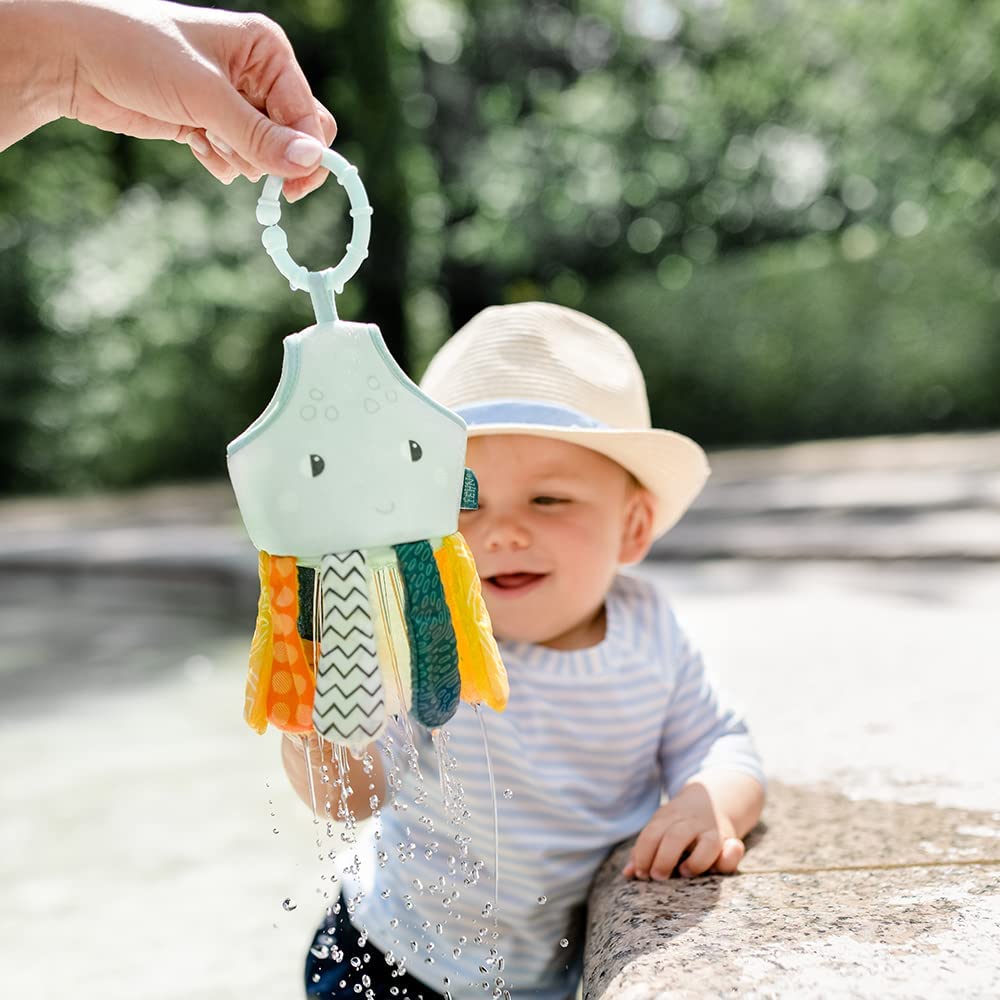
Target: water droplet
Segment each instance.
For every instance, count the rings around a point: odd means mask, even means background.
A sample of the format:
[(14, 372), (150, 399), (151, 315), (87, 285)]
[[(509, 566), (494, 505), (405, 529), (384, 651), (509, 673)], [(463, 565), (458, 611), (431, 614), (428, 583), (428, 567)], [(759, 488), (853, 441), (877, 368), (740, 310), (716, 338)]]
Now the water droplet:
[(314, 973), (311, 978), (312, 978), (312, 982), (317, 983), (319, 982), (321, 977), (319, 973)]
[(503, 798), (510, 800), (513, 796), (513, 791), (509, 788), (505, 788), (503, 791)]
[(279, 832), (279, 830), (276, 826), (272, 831), (273, 834), (278, 834)]
[(543, 895), (540, 895), (537, 900), (539, 905), (544, 905), (547, 901), (547, 896)]
[(326, 959), (330, 957), (330, 950), (328, 946), (320, 944), (314, 945), (310, 948), (310, 953), (319, 959)]
[(287, 911), (292, 911), (296, 909), (297, 905), (295, 901), (290, 898), (285, 898), (282, 903), (283, 909)]
[(459, 958), (461, 954), (461, 948), (455, 947), (452, 952), (454, 958)]
[(567, 948), (569, 945), (569, 940), (566, 938), (562, 938), (559, 943), (561, 948)]

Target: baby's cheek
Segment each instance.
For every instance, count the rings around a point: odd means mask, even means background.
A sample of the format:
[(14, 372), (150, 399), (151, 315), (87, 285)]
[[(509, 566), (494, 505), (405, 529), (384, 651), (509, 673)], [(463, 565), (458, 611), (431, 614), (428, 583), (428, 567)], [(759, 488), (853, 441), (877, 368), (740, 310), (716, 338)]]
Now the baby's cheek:
[(458, 531), (462, 534), (472, 553), (478, 565), (482, 552), (482, 548), (480, 542), (480, 534), (477, 528), (474, 515), (467, 513), (461, 513), (459, 517)]

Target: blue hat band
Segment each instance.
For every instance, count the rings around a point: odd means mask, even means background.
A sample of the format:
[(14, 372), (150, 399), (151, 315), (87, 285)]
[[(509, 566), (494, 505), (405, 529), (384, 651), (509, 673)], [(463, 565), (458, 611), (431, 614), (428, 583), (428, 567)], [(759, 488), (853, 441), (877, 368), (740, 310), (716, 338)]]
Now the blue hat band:
[(525, 400), (514, 399), (489, 401), (458, 408), (454, 410), (470, 427), (489, 424), (533, 425), (554, 427), (584, 429), (607, 429), (608, 425), (576, 410), (561, 405)]

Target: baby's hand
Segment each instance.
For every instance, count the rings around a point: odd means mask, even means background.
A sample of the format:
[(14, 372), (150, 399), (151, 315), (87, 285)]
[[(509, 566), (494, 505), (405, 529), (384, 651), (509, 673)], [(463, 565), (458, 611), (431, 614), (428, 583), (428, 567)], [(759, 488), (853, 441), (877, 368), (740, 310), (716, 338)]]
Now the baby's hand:
[(638, 836), (629, 860), (622, 873), (625, 878), (664, 880), (670, 877), (680, 860), (679, 875), (686, 877), (696, 876), (711, 870), (724, 874), (734, 873), (745, 853), (744, 843), (737, 836), (729, 818), (716, 810), (706, 789), (698, 784), (686, 785), (675, 798), (659, 808)]

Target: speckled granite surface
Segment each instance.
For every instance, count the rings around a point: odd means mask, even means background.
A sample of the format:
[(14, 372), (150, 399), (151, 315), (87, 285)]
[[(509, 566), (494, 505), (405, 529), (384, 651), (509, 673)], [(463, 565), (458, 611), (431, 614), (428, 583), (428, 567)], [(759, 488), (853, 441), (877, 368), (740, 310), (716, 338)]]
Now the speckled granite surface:
[(1000, 995), (1000, 815), (880, 802), (853, 802), (834, 792), (777, 785), (771, 789), (766, 825), (753, 833), (741, 875), (652, 883), (625, 882), (620, 875), (630, 845), (620, 845), (599, 873), (592, 894), (585, 964), (585, 1000), (653, 1000), (694, 997), (994, 997)]
[(748, 839), (749, 850), (740, 869), (745, 874), (778, 870), (785, 872), (840, 867), (865, 867), (987, 860), (1000, 861), (1000, 801), (994, 814), (926, 805), (850, 799), (828, 786), (803, 788), (772, 781), (764, 820)]

